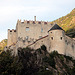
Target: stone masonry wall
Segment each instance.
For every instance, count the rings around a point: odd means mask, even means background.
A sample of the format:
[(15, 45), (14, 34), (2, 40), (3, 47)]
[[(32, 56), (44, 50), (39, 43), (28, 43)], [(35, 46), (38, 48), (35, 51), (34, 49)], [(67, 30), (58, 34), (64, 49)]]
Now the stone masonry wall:
[(33, 49), (37, 49), (41, 47), (43, 45), (45, 45), (47, 47), (48, 53), (50, 49), (50, 44), (48, 35), (46, 36), (45, 36), (37, 40), (33, 43), (27, 46)]
[(66, 46), (65, 44), (66, 48), (66, 53), (64, 53), (68, 56), (70, 56), (74, 58), (75, 60), (75, 40), (67, 36), (65, 36), (65, 40)]

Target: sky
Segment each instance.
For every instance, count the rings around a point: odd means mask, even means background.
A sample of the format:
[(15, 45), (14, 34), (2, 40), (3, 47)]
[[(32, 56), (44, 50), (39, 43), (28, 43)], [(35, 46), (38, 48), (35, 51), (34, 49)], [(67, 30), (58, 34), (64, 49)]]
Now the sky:
[(21, 19), (22, 21), (27, 20), (34, 20), (34, 16), (36, 16), (36, 20), (39, 21), (48, 21), (50, 22), (59, 18), (66, 15), (72, 11), (75, 7), (75, 0), (0, 0), (0, 41), (4, 39), (7, 39), (7, 30), (10, 29), (14, 29), (16, 28), (16, 24), (18, 19), (20, 20)]

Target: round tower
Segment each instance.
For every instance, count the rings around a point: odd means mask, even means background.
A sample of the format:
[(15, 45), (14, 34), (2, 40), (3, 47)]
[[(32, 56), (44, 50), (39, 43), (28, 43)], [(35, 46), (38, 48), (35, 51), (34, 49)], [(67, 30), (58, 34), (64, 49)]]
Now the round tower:
[(65, 37), (64, 30), (56, 24), (48, 31), (49, 33), (50, 45), (50, 52), (55, 51), (56, 51), (61, 54), (65, 54)]

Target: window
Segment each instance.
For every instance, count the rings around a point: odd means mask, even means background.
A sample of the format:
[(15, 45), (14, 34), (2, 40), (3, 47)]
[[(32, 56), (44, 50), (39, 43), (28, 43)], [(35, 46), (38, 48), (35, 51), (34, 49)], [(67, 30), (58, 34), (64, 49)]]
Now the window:
[(41, 32), (43, 32), (43, 28), (41, 28)]
[(38, 22), (38, 24), (41, 24), (41, 22)]
[(16, 32), (16, 30), (13, 31)]
[(42, 36), (39, 36), (39, 38), (42, 38)]
[(29, 31), (29, 27), (26, 27), (26, 31)]
[(29, 21), (27, 21), (27, 24), (29, 24)]
[(62, 37), (59, 38), (62, 40)]
[(47, 22), (44, 22), (44, 24), (47, 24)]
[(35, 24), (35, 21), (33, 21), (33, 24)]
[(53, 37), (50, 38), (53, 40)]

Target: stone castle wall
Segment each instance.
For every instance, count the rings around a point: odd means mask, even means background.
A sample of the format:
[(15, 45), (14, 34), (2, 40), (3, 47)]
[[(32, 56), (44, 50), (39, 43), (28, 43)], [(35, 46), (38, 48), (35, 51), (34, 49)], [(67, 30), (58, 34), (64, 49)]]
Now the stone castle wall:
[(63, 30), (51, 30), (49, 33), (49, 35), (37, 40), (38, 41), (34, 41), (36, 42), (31, 44), (32, 45), (27, 46), (34, 49), (37, 49), (41, 47), (43, 45), (45, 45), (46, 46), (49, 53), (53, 51), (58, 51), (58, 53), (62, 54), (73, 57), (75, 60), (75, 40), (65, 35), (65, 34)]
[[(55, 25), (51, 25), (50, 22), (38, 21), (27, 21), (21, 22), (21, 20), (18, 20), (17, 24), (16, 25), (16, 30), (13, 29), (13, 30), (8, 29), (8, 41), (7, 46), (9, 47), (10, 45), (12, 49), (14, 49), (13, 53), (17, 54), (17, 48), (19, 47), (23, 47), (21, 48), (26, 47), (28, 47), (26, 46), (33, 48), (33, 49), (37, 49), (41, 47), (39, 46), (45, 45), (47, 48), (48, 52), (51, 52), (55, 50), (59, 52), (58, 53), (67, 55), (68, 56), (73, 56), (71, 57), (75, 58), (75, 40), (65, 35), (64, 31), (60, 29), (50, 30), (51, 28)], [(48, 32), (49, 29), (50, 31)], [(16, 45), (13, 45), (14, 44)]]
[(47, 47), (48, 53), (50, 49), (50, 44), (48, 35), (46, 36), (45, 36), (37, 40), (33, 43), (27, 46), (33, 49), (37, 49), (41, 47), (43, 45), (45, 45)]
[(55, 50), (59, 52), (61, 54), (65, 54), (65, 35), (63, 30), (52, 30), (50, 31), (49, 32), (50, 45), (50, 52), (54, 51)]
[(74, 58), (75, 60), (75, 40), (67, 36), (65, 36), (65, 45), (66, 43), (65, 47), (66, 45), (66, 50), (65, 54), (68, 56), (70, 56)]
[(27, 21), (21, 22), (21, 19), (20, 21), (18, 20), (16, 27), (16, 32), (17, 30), (16, 34), (17, 32), (17, 41), (19, 41), (18, 45), (19, 43), (19, 47), (23, 47), (21, 46), (22, 44), (22, 40), (20, 43), (19, 38), (21, 38), (24, 40), (28, 40), (31, 41), (32, 39), (33, 42), (38, 39), (47, 35), (48, 35), (48, 31), (53, 25), (50, 24), (50, 22), (36, 21)]

